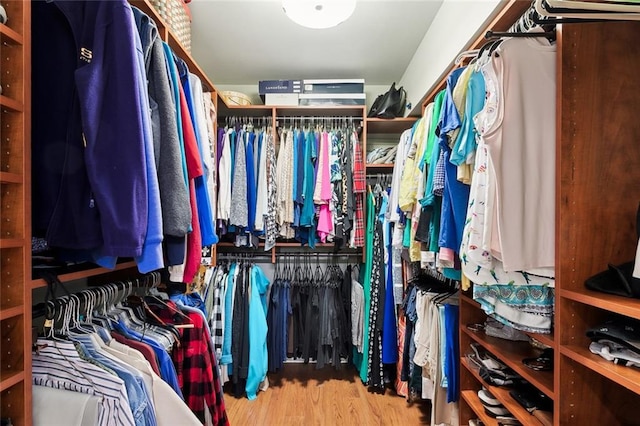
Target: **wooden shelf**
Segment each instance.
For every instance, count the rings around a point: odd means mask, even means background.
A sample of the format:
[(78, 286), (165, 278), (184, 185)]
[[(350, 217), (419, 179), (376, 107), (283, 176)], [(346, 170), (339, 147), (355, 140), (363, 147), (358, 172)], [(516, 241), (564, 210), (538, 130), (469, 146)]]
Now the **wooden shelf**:
[(3, 24), (0, 24), (0, 39), (4, 42), (8, 42), (10, 43), (22, 45), (24, 41), (24, 37), (14, 30)]
[[(530, 369), (522, 364), (522, 359), (530, 357), (536, 356), (535, 350), (526, 342), (515, 342), (488, 336), (483, 332), (475, 333), (464, 327), (460, 330), (469, 336), (474, 340), (479, 343), (501, 361), (552, 399), (554, 399), (555, 395), (553, 386), (554, 382), (554, 378), (553, 371), (545, 371), (541, 372)], [(461, 351), (466, 351), (468, 348), (461, 348)]]
[(509, 395), (510, 388), (504, 387), (492, 386), (486, 383), (475, 369), (470, 366), (466, 358), (461, 358), (461, 365), (468, 370), (478, 381), (484, 385), (487, 390), (499, 400), (510, 413), (524, 424), (534, 426), (541, 426), (541, 422), (534, 417), (516, 401)]
[[(95, 267), (88, 269), (84, 269), (79, 271), (62, 274), (57, 277), (61, 280), (59, 281), (66, 282), (81, 279), (104, 274), (116, 271), (132, 268), (137, 265), (134, 261), (118, 263), (114, 269), (110, 269), (99, 267)], [(35, 279), (31, 281), (31, 288), (34, 289), (47, 286), (45, 279)]]
[(364, 166), (368, 169), (382, 169), (386, 170), (393, 169), (395, 165), (395, 163), (390, 163), (378, 164), (368, 163)]
[(366, 118), (367, 130), (368, 134), (397, 134), (401, 133), (405, 130), (411, 128), (413, 125), (420, 117), (402, 117), (391, 119), (371, 118)]
[[(274, 107), (270, 106), (260, 105), (248, 105), (244, 106), (240, 105), (236, 105), (226, 106), (226, 104), (220, 107), (220, 112), (219, 116), (223, 117), (227, 116), (252, 117), (272, 117)], [(221, 94), (220, 99), (225, 99)]]
[(25, 375), (23, 371), (10, 371), (6, 372), (2, 372), (0, 379), (0, 393), (11, 387), (19, 383), (24, 380)]
[(615, 364), (606, 360), (598, 355), (592, 353), (588, 348), (575, 345), (560, 346), (561, 354), (568, 357), (582, 365), (588, 368), (618, 384), (625, 387), (635, 393), (640, 395), (640, 369)]
[[(545, 334), (529, 332), (525, 332), (529, 337), (533, 338), (546, 345), (554, 348), (554, 344), (555, 338), (553, 332), (549, 334)], [(482, 309), (480, 304), (474, 300), (470, 297), (463, 293), (458, 296), (460, 300), (478, 309)]]
[(541, 343), (550, 347), (554, 347), (555, 343), (555, 339), (554, 334), (553, 332), (549, 334), (545, 334), (529, 332), (525, 333), (530, 337), (535, 339)]
[(23, 314), (24, 312), (24, 306), (22, 305), (21, 305), (13, 307), (0, 310), (0, 320), (3, 320), (15, 317)]
[(584, 289), (579, 291), (565, 290), (560, 290), (560, 297), (572, 300), (598, 308), (627, 316), (636, 319), (640, 319), (640, 299), (632, 299)]
[(23, 105), (22, 103), (11, 98), (3, 95), (0, 95), (0, 107), (5, 108), (11, 110), (15, 112), (22, 112), (23, 110)]
[(484, 408), (476, 392), (472, 390), (461, 390), (461, 396), (462, 398), (482, 421), (485, 426), (496, 426), (498, 425), (497, 421), (489, 416), (485, 413)]
[(24, 240), (22, 239), (0, 239), (0, 249), (11, 248), (16, 248), (23, 247), (24, 245)]

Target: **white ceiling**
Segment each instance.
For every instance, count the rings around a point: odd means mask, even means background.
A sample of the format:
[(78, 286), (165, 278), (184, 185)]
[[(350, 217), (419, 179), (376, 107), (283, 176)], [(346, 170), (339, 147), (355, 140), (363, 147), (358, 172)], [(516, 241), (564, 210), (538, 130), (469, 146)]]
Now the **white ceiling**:
[(278, 0), (194, 0), (189, 3), (192, 15), (192, 56), (216, 85), (257, 85), (259, 80), (279, 79), (342, 78), (364, 78), (367, 85), (386, 85), (400, 80), (442, 3), (442, 0), (359, 0), (354, 13), (350, 19), (334, 28), (322, 30), (307, 29), (297, 25), (286, 17)]

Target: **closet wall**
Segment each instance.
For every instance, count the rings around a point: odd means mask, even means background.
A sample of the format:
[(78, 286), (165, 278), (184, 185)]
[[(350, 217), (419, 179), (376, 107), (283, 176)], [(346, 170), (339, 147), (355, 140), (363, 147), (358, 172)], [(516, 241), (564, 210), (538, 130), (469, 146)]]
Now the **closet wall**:
[[(469, 331), (464, 325), (483, 321), (487, 317), (470, 295), (462, 294), (460, 307), (461, 377), (461, 425), (473, 418), (481, 418), (485, 424), (496, 425), (497, 421), (487, 416), (476, 394), (484, 382), (467, 363), (464, 353), (470, 342), (477, 342), (554, 400), (554, 425), (596, 424), (619, 425), (637, 424), (637, 408), (640, 403), (640, 372), (635, 368), (615, 365), (590, 352), (586, 330), (600, 324), (614, 312), (640, 320), (640, 301), (585, 290), (584, 279), (607, 268), (607, 263), (618, 264), (634, 259), (637, 244), (635, 219), (640, 197), (640, 146), (637, 142), (640, 135), (640, 122), (632, 116), (640, 105), (640, 83), (632, 72), (640, 65), (640, 47), (637, 43), (640, 22), (607, 21), (609, 22), (561, 24), (557, 26), (557, 87), (556, 110), (556, 271), (555, 332), (550, 335), (529, 335), (555, 349), (554, 372), (537, 372), (524, 367), (521, 360), (534, 353), (527, 343), (509, 342)], [(504, 31), (529, 7), (530, 1), (505, 1), (505, 8), (485, 30)], [(514, 401), (505, 389), (492, 387), (491, 392), (525, 425), (540, 425), (539, 421)], [(425, 106), (445, 84), (445, 78), (433, 87), (425, 102)], [(470, 44), (472, 48), (481, 46), (486, 41), (482, 37)]]

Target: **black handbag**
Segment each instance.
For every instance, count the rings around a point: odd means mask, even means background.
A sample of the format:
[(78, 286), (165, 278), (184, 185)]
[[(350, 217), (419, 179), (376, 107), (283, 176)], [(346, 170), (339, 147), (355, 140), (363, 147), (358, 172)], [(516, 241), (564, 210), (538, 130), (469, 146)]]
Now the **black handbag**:
[(403, 87), (396, 89), (394, 81), (388, 91), (378, 96), (372, 105), (367, 116), (370, 118), (378, 118), (391, 119), (404, 116), (404, 112), (406, 105), (406, 92)]

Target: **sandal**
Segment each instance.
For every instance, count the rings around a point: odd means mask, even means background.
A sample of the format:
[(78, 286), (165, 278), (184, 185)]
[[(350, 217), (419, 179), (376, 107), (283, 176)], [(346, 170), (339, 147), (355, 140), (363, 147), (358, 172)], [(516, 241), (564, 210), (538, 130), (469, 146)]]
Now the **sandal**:
[(526, 358), (522, 360), (523, 364), (528, 367), (536, 371), (549, 371), (553, 369), (553, 349), (548, 349), (543, 351), (541, 355), (537, 357)]

